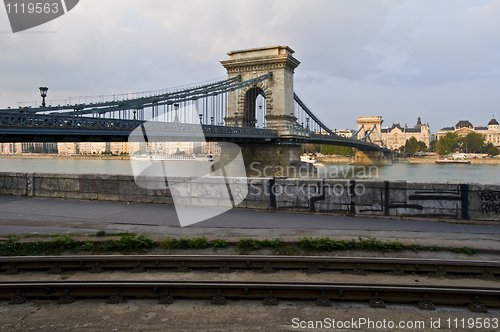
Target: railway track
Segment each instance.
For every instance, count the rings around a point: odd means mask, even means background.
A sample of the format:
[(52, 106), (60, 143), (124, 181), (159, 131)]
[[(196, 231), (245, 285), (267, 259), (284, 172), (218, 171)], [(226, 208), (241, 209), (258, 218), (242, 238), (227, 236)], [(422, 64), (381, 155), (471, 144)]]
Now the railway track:
[(45, 271), (52, 274), (59, 274), (66, 270), (84, 270), (94, 273), (100, 273), (106, 270), (129, 270), (133, 272), (142, 272), (165, 269), (186, 272), (196, 269), (216, 269), (220, 272), (230, 272), (236, 270), (258, 270), (263, 273), (271, 273), (281, 270), (303, 270), (310, 273), (319, 273), (323, 271), (344, 271), (356, 274), (366, 274), (370, 272), (382, 273), (387, 272), (397, 275), (403, 275), (407, 273), (420, 274), (433, 274), (438, 277), (444, 277), (449, 274), (458, 275), (477, 276), (494, 281), (500, 274), (500, 261), (469, 261), (447, 260), (392, 258), (368, 258), (292, 256), (283, 257), (279, 256), (203, 255), (163, 255), (141, 256), (93, 255), (91, 256), (54, 256), (6, 257), (0, 258), (0, 272), (13, 275), (23, 270), (38, 271)]
[[(0, 300), (8, 300), (10, 304), (20, 304), (29, 299), (42, 299), (57, 300), (58, 304), (72, 303), (75, 299), (104, 298), (109, 303), (120, 303), (129, 298), (154, 299), (163, 304), (171, 304), (176, 299), (207, 299), (214, 304), (225, 304), (227, 299), (245, 299), (262, 300), (264, 305), (277, 305), (280, 300), (304, 300), (313, 301), (320, 306), (330, 306), (333, 302), (342, 301), (366, 302), (373, 307), (385, 307), (385, 303), (399, 303), (416, 304), (422, 310), (433, 310), (435, 305), (467, 305), (471, 311), (486, 312), (488, 308), (500, 308), (500, 287), (473, 287), (451, 286), (367, 284), (358, 284), (319, 282), (189, 281), (130, 281), (0, 281)], [(443, 277), (450, 275), (473, 275), (494, 281), (500, 273), (500, 262), (490, 261), (468, 261), (421, 259), (377, 258), (248, 256), (139, 256), (62, 256), (6, 257), (0, 258), (0, 273), (14, 275), (24, 270), (60, 274), (66, 271), (87, 271), (93, 273), (100, 273), (107, 270), (123, 270), (137, 273), (141, 272), (165, 270), (182, 272), (207, 269), (228, 273), (235, 270), (258, 270), (262, 273), (272, 273), (281, 270), (300, 270), (311, 273), (320, 273), (324, 271), (344, 271), (355, 274), (380, 273), (388, 272), (397, 275), (422, 273)]]
[(173, 281), (105, 281), (58, 281), (56, 282), (0, 282), (0, 300), (9, 300), (9, 304), (22, 304), (28, 299), (56, 299), (58, 304), (69, 304), (77, 299), (96, 298), (106, 298), (109, 304), (126, 302), (126, 298), (156, 299), (161, 304), (171, 304), (177, 299), (209, 299), (212, 304), (225, 304), (227, 299), (245, 299), (262, 300), (264, 305), (278, 305), (279, 300), (314, 300), (318, 306), (331, 306), (334, 301), (346, 301), (367, 302), (371, 307), (385, 308), (386, 303), (405, 303), (416, 304), (421, 310), (433, 310), (435, 305), (467, 305), (472, 312), (487, 312), (487, 307), (500, 307), (500, 288), (453, 287), (416, 285), (406, 286), (379, 284), (364, 284), (296, 282), (255, 282)]

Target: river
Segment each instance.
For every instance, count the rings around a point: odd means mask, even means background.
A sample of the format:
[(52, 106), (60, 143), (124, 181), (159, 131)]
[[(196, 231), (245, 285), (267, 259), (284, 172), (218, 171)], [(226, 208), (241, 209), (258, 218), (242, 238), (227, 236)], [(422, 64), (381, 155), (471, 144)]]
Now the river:
[[(500, 164), (421, 164), (397, 163), (390, 166), (370, 167), (355, 167), (345, 164), (326, 164), (318, 167), (320, 178), (347, 178), (381, 180), (402, 180), (418, 182), (440, 182), (500, 184)], [(133, 175), (131, 164), (129, 160), (58, 159), (30, 158), (0, 158), (0, 172), (62, 173), (67, 174), (100, 174), (123, 175)], [(170, 176), (190, 174), (197, 176), (203, 175), (210, 165), (202, 162), (197, 163), (173, 161), (166, 163), (166, 167), (169, 171)]]

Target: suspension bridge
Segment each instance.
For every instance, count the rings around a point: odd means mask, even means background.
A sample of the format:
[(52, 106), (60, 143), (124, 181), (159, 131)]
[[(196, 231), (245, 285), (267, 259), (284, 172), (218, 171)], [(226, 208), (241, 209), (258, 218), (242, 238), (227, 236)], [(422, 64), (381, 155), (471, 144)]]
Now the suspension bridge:
[[(170, 140), (191, 141), (195, 135), (188, 135), (194, 124), (200, 124), (206, 141), (220, 141), (236, 143), (255, 160), (274, 165), (287, 165), (292, 161), (299, 160), (300, 145), (309, 143), (348, 146), (378, 157), (383, 153), (380, 146), (369, 141), (374, 128), (363, 128), (363, 137), (358, 138), (359, 132), (351, 138), (339, 137), (313, 113), (293, 90), (293, 72), (300, 62), (293, 57), (294, 51), (286, 45), (228, 52), (229, 60), (220, 61), (227, 71), (227, 78), (190, 86), (130, 94), (70, 98), (56, 103), (21, 105), (16, 109), (0, 109), (0, 142), (100, 142), (127, 141), (132, 131), (140, 126), (149, 133), (158, 130), (168, 130)], [(258, 154), (269, 155), (278, 155), (276, 161), (259, 160)]]

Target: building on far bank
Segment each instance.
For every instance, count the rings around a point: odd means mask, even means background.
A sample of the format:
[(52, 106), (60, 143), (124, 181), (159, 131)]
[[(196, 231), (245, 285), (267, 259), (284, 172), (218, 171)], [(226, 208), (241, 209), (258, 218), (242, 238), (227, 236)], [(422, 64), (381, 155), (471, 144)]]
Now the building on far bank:
[(141, 148), (141, 143), (137, 142), (70, 142), (48, 143), (37, 143), (26, 142), (24, 143), (0, 143), (0, 154), (5, 155), (20, 155), (24, 153), (56, 153), (63, 156), (76, 155), (99, 155), (103, 153), (111, 153), (114, 155), (133, 154), (138, 152), (145, 153), (172, 154), (180, 152), (187, 154), (216, 155), (221, 155), (221, 146), (216, 142), (153, 142), (145, 143), (145, 146)]
[(353, 134), (352, 130), (346, 129), (344, 130), (335, 130), (334, 133), (342, 137), (349, 138), (353, 136)]
[(427, 147), (429, 147), (432, 137), (429, 124), (422, 124), (420, 116), (418, 117), (416, 125), (412, 128), (408, 127), (406, 123), (403, 128), (399, 123), (395, 123), (390, 127), (386, 127), (381, 129), (382, 140), (384, 145), (388, 148), (392, 150), (398, 149), (406, 144), (406, 141), (412, 137), (414, 137), (419, 141), (424, 142)]
[(472, 132), (479, 133), (484, 135), (486, 144), (491, 143), (496, 147), (500, 148), (500, 128), (498, 121), (492, 117), (487, 126), (479, 126), (475, 127), (467, 120), (461, 120), (453, 127), (445, 127), (438, 131), (437, 135), (437, 139), (445, 135), (449, 132), (455, 133), (460, 136), (463, 137)]
[(59, 156), (60, 155), (74, 155), (79, 153), (79, 150), (78, 143), (74, 142), (63, 142), (65, 143), (59, 142), (61, 143), (57, 143)]

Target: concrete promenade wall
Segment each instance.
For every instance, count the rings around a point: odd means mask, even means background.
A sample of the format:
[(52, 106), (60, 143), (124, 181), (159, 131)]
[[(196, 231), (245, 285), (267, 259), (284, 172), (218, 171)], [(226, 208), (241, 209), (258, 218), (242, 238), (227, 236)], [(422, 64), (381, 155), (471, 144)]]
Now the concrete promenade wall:
[[(401, 181), (384, 181), (335, 179), (329, 180), (278, 178), (229, 178), (228, 183), (247, 183), (248, 193), (238, 207), (252, 209), (268, 209), (347, 213), (357, 215), (406, 216), (447, 218), (469, 220), (500, 220), (500, 185), (489, 185), (469, 183), (421, 183)], [(85, 200), (173, 204), (172, 193), (168, 187), (161, 189), (145, 189), (137, 186), (133, 176), (86, 174), (5, 173), (0, 173), (0, 194)], [(228, 207), (226, 188), (221, 188), (220, 181), (211, 181), (211, 178), (206, 178), (201, 182), (190, 184), (191, 188), (186, 188), (187, 196), (211, 207)], [(158, 188), (156, 184), (163, 182), (164, 178), (147, 178), (152, 188)], [(169, 178), (169, 181), (185, 181), (185, 179)], [(235, 198), (239, 195), (235, 191), (231, 196)]]

